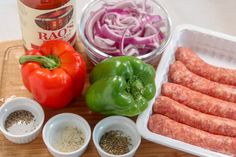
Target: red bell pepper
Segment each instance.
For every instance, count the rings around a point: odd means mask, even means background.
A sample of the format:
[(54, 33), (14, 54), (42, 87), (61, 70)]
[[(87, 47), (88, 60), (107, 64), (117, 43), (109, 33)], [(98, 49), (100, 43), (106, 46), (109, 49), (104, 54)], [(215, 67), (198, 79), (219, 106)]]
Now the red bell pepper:
[(21, 71), (24, 84), (28, 90), (32, 93), (34, 97), (41, 105), (46, 107), (55, 109), (65, 107), (73, 98), (81, 93), (83, 89), (85, 83), (86, 75), (86, 66), (85, 62), (80, 54), (74, 50), (72, 46), (68, 43), (64, 41), (60, 40), (45, 41), (40, 48), (36, 50), (36, 49), (26, 52), (26, 55), (22, 56), (19, 61), (22, 66)]

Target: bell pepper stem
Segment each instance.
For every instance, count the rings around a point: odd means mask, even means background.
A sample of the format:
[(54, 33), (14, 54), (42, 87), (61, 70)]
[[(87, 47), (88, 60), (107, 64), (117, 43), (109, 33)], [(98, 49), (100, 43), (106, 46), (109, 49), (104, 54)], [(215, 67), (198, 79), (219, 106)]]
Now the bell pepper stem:
[(19, 60), (19, 63), (22, 64), (26, 63), (27, 62), (37, 62), (39, 63), (44, 67), (50, 70), (54, 69), (58, 67), (59, 67), (60, 63), (60, 61), (58, 57), (54, 56), (48, 56), (32, 55), (29, 55), (25, 56), (21, 56)]
[(133, 77), (129, 79), (127, 83), (128, 83), (128, 91), (130, 94), (131, 92), (134, 97), (134, 98), (138, 98), (141, 94), (142, 96), (144, 86), (143, 85), (142, 81), (137, 78), (139, 77), (134, 76)]

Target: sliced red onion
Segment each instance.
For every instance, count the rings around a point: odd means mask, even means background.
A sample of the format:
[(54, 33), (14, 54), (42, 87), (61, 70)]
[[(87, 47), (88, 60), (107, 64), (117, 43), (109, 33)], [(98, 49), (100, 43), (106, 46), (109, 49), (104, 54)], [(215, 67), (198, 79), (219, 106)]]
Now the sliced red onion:
[(86, 23), (85, 30), (85, 34), (88, 41), (98, 49), (110, 55), (116, 56), (125, 55), (132, 55), (136, 56), (145, 54), (150, 52), (157, 47), (165, 40), (166, 26), (167, 21), (165, 19), (163, 20), (161, 16), (153, 14), (153, 7), (147, 4), (146, 0), (143, 1), (143, 3), (136, 4), (134, 0), (128, 0), (126, 1), (122, 1), (114, 5), (106, 4), (101, 8), (91, 14)]
[[(133, 44), (142, 44), (153, 43), (155, 40), (155, 42), (159, 42), (159, 37), (158, 39), (159, 33), (146, 37), (126, 37), (124, 40), (125, 44), (127, 42)], [(106, 24), (102, 26), (101, 31), (103, 32), (105, 37), (115, 41), (117, 42), (121, 42), (122, 38), (122, 36), (115, 34), (111, 29), (110, 30)]]
[(122, 55), (125, 55), (124, 50), (124, 44), (126, 35), (128, 32), (128, 28), (127, 28), (124, 33), (122, 37), (121, 42), (120, 50)]
[(124, 54), (130, 56), (135, 56), (139, 55), (139, 50), (137, 49), (138, 48), (133, 45), (130, 44), (126, 46), (124, 50)]
[(87, 21), (85, 28), (85, 34), (87, 38), (89, 41), (90, 42), (93, 44), (94, 42), (94, 34), (93, 36), (94, 32), (94, 26), (96, 22), (97, 24), (97, 22), (104, 13), (105, 9), (101, 8), (101, 9), (91, 14), (88, 20)]
[(121, 1), (115, 5), (112, 6), (112, 8), (134, 8), (136, 5), (133, 0), (128, 0), (124, 1)]
[(155, 27), (150, 24), (146, 24), (145, 28), (144, 37), (145, 37), (156, 34), (159, 32)]
[(97, 48), (98, 46), (100, 50), (101, 49), (105, 51), (112, 51), (116, 50), (116, 47), (114, 47), (106, 43), (107, 42), (103, 40), (105, 39), (103, 39), (98, 36), (96, 36), (94, 41), (96, 42), (94, 43)]
[(115, 43), (116, 42), (109, 39), (105, 39), (98, 36), (96, 36), (95, 39), (97, 39), (105, 44), (109, 46), (114, 46)]

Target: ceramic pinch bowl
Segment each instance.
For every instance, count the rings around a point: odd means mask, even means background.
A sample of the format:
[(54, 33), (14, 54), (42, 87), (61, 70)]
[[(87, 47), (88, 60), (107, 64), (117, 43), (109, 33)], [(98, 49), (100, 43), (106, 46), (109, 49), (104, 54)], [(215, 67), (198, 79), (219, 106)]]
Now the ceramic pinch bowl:
[[(28, 98), (18, 97), (4, 103), (0, 108), (0, 129), (4, 136), (10, 141), (14, 143), (21, 144), (28, 143), (32, 141), (38, 136), (40, 132), (44, 121), (44, 116), (45, 118), (44, 112), (41, 106), (35, 101)], [(19, 110), (23, 110), (28, 111), (34, 116), (35, 128), (31, 131), (27, 132), (23, 134), (14, 134), (9, 131), (5, 128), (5, 123), (9, 115), (14, 112)]]
[[(82, 155), (86, 150), (88, 145), (91, 138), (91, 130), (89, 125), (87, 121), (82, 117), (78, 115), (70, 113), (63, 113), (55, 116), (48, 120), (43, 129), (43, 140), (48, 149), (48, 150), (53, 156), (58, 157), (78, 157)], [(77, 149), (73, 151), (66, 152), (60, 151), (59, 150), (55, 148), (54, 143), (56, 141), (58, 137), (57, 135), (59, 131), (66, 127), (75, 127), (77, 128), (83, 133), (84, 137), (84, 141), (82, 145)]]
[[(98, 123), (95, 127), (93, 131), (93, 141), (100, 156), (105, 157), (130, 157), (134, 156), (135, 153), (139, 146), (141, 141), (141, 137), (139, 133), (137, 131), (135, 123), (130, 119), (125, 117), (119, 116), (112, 116), (105, 118)], [(100, 143), (101, 138), (103, 135), (112, 130), (117, 130), (121, 131), (131, 139), (131, 147), (129, 150), (129, 152), (121, 155), (115, 155), (108, 153), (104, 150), (101, 147), (99, 143)]]

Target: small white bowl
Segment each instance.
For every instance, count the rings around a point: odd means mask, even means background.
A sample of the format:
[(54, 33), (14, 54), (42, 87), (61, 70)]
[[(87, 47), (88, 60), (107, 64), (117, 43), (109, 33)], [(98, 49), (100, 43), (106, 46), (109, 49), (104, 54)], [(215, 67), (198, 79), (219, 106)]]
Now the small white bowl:
[[(93, 131), (93, 141), (100, 156), (105, 157), (130, 157), (134, 156), (135, 153), (139, 146), (141, 141), (141, 137), (139, 133), (137, 131), (136, 126), (134, 122), (128, 118), (120, 116), (112, 116), (105, 118), (98, 123), (95, 127)], [(118, 130), (122, 131), (127, 135), (131, 137), (132, 148), (128, 153), (120, 155), (116, 155), (110, 154), (106, 152), (100, 147), (99, 142), (101, 138), (106, 132), (110, 131), (112, 130)]]
[[(87, 148), (88, 145), (91, 138), (91, 131), (90, 127), (88, 123), (85, 119), (78, 115), (70, 113), (61, 113), (63, 114), (59, 114), (51, 118), (45, 125), (43, 129), (43, 139), (48, 149), (48, 150), (53, 156), (58, 157), (76, 157), (80, 156), (84, 153)], [(56, 132), (60, 129), (67, 126), (74, 126), (80, 129), (84, 133), (85, 137), (85, 141), (82, 147), (81, 146), (78, 150), (71, 152), (61, 152), (52, 146), (53, 144), (53, 142), (56, 137)]]
[[(41, 106), (35, 101), (28, 98), (18, 97), (4, 103), (1, 107), (0, 110), (0, 129), (4, 136), (11, 142), (19, 144), (28, 143), (32, 141), (38, 136), (40, 132), (44, 121), (44, 116), (45, 118), (44, 112)], [(12, 134), (5, 129), (5, 122), (7, 117), (13, 112), (17, 111), (18, 110), (25, 110), (31, 112), (35, 117), (37, 125), (38, 124), (36, 128), (31, 132), (21, 135), (16, 135)]]

